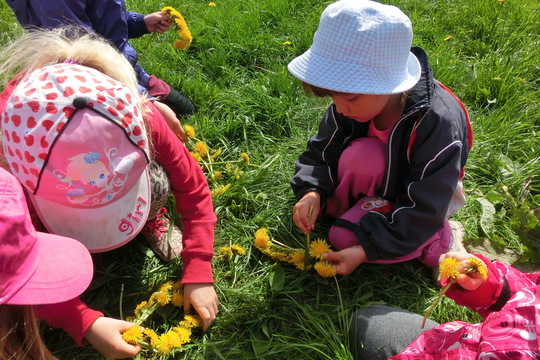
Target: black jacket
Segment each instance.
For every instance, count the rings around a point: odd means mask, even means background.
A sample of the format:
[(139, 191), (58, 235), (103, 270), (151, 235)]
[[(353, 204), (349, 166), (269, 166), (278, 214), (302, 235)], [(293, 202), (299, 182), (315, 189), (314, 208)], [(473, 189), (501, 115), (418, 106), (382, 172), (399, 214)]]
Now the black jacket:
[[(472, 133), (466, 110), (458, 99), (447, 89), (434, 79), (425, 52), (420, 48), (412, 48), (422, 67), (421, 79), (410, 92), (401, 118), (393, 127), (389, 136), (387, 152), (387, 165), (382, 186), (377, 193), (394, 203), (395, 208), (393, 212), (386, 214), (371, 212), (364, 216), (354, 231), (369, 260), (392, 259), (412, 253), (443, 227), (450, 203), (462, 174), (472, 140)], [(321, 194), (322, 207), (334, 191), (339, 157), (352, 140), (367, 136), (368, 123), (359, 123), (336, 112), (335, 104), (331, 104), (328, 108), (319, 126), (318, 133), (309, 140), (306, 151), (300, 156), (296, 164), (296, 172), (290, 183), (298, 199), (311, 190)]]

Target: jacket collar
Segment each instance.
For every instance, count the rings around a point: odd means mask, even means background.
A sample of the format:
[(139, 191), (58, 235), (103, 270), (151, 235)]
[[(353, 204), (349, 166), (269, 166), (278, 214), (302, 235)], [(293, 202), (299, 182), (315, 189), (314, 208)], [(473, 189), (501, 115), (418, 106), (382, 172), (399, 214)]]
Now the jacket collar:
[(432, 99), (435, 85), (432, 70), (429, 64), (427, 55), (424, 50), (419, 47), (412, 47), (411, 52), (416, 56), (420, 63), (421, 67), (421, 77), (415, 86), (410, 90), (403, 113), (403, 117), (404, 117), (423, 108), (427, 108), (431, 106)]

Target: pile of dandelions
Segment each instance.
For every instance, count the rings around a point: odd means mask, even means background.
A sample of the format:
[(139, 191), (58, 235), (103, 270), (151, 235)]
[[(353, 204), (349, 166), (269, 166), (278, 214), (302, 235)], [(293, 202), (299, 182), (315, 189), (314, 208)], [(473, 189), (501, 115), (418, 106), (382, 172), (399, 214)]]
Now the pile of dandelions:
[(158, 308), (170, 305), (180, 308), (183, 308), (183, 287), (181, 283), (169, 281), (161, 285), (158, 290), (151, 294), (148, 300), (142, 302), (137, 305), (134, 311), (134, 316), (126, 319), (136, 324), (123, 332), (122, 337), (127, 343), (141, 346), (142, 350), (136, 358), (161, 357), (169, 356), (181, 351), (183, 346), (191, 341), (192, 330), (198, 328), (202, 328), (203, 323), (201, 318), (197, 315), (184, 315), (183, 319), (166, 331), (161, 334), (144, 325), (149, 318)]
[(273, 259), (292, 264), (299, 270), (307, 270), (314, 268), (318, 274), (323, 277), (331, 277), (336, 275), (336, 269), (324, 259), (324, 253), (333, 251), (328, 243), (323, 239), (318, 239), (306, 242), (306, 248), (300, 249), (288, 246), (270, 237), (269, 232), (267, 228), (260, 228), (255, 232), (254, 239), (254, 244), (259, 250)]
[(233, 183), (240, 181), (245, 177), (247, 167), (250, 165), (250, 158), (248, 154), (244, 152), (239, 155), (239, 157), (233, 160), (220, 160), (224, 155), (221, 148), (213, 149), (209, 148), (205, 142), (197, 138), (193, 127), (185, 124), (184, 129), (187, 136), (190, 140), (186, 145), (190, 151), (191, 155), (200, 165), (207, 178), (213, 197), (217, 197), (227, 192)]
[(170, 6), (165, 6), (161, 11), (169, 16), (169, 17), (173, 22), (176, 29), (178, 33), (178, 39), (173, 43), (174, 48), (181, 50), (187, 49), (190, 45), (192, 41), (192, 36), (190, 31), (184, 18), (181, 13)]
[(424, 328), (425, 323), (431, 312), (440, 301), (444, 295), (452, 285), (456, 283), (459, 275), (462, 274), (471, 274), (478, 273), (485, 281), (488, 276), (487, 270), (483, 262), (474, 256), (472, 256), (462, 262), (453, 257), (446, 257), (439, 265), (439, 269), (441, 281), (441, 284), (445, 284), (439, 292), (438, 296), (432, 305), (427, 310), (422, 322), (421, 328)]

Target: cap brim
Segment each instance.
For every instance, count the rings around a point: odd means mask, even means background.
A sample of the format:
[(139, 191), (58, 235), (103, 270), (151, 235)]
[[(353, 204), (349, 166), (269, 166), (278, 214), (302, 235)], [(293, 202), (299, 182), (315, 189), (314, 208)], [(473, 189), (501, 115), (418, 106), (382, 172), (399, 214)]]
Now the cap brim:
[(91, 255), (83, 244), (70, 238), (38, 232), (37, 237), (36, 250), (38, 254), (38, 264), (36, 270), (25, 285), (9, 300), (9, 304), (18, 305), (29, 305), (59, 303), (72, 299), (80, 295), (89, 285), (93, 276), (93, 265)]
[(141, 230), (147, 221), (151, 198), (151, 192), (148, 171), (147, 167), (131, 189), (121, 198), (111, 202), (104, 206), (92, 208), (77, 208), (61, 204), (36, 195), (29, 195), (42, 222), (49, 232), (73, 238), (84, 244), (93, 253), (108, 251), (120, 247), (134, 238)]
[(288, 65), (288, 70), (297, 78), (309, 84), (328, 90), (346, 93), (371, 94), (396, 94), (409, 90), (418, 82), (421, 72), (421, 66), (415, 55), (409, 52), (406, 70), (401, 69), (390, 71), (385, 68), (379, 68), (362, 64), (337, 60), (333, 58), (327, 58), (316, 53), (310, 48), (303, 54), (292, 60)]

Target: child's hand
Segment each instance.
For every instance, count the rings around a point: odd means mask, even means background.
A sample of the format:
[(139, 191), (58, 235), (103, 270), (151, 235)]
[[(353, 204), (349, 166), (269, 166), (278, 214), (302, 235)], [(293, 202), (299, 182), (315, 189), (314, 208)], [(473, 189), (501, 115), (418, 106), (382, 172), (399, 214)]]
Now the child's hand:
[(169, 30), (173, 23), (171, 19), (170, 19), (168, 15), (162, 12), (153, 12), (155, 13), (148, 14), (144, 16), (144, 20), (146, 28), (149, 32), (156, 32), (161, 34)]
[(479, 288), (485, 281), (483, 276), (479, 271), (468, 273), (467, 270), (471, 264), (470, 259), (472, 258), (476, 259), (481, 266), (487, 271), (487, 266), (482, 260), (475, 256), (467, 253), (450, 252), (440, 256), (439, 263), (442, 263), (445, 258), (452, 257), (460, 262), (458, 270), (461, 273), (457, 276), (456, 281), (459, 286), (465, 290), (473, 291)]
[[(320, 194), (316, 192), (312, 191), (305, 194), (302, 199), (297, 202), (293, 208), (293, 220), (296, 225), (304, 234), (308, 234), (312, 230), (314, 229), (315, 223), (320, 211)], [(310, 214), (310, 208), (314, 208), (311, 212), (311, 217)]]
[(166, 122), (169, 127), (173, 132), (182, 142), (187, 143), (189, 140), (181, 124), (173, 110), (167, 105), (163, 103), (158, 101), (154, 101), (153, 104), (160, 112), (164, 118)]
[(134, 323), (107, 317), (100, 317), (89, 327), (85, 334), (86, 339), (95, 349), (108, 358), (127, 358), (136, 356), (141, 350), (140, 346), (132, 345), (125, 342), (122, 338), (121, 333), (134, 325)]
[(366, 261), (367, 259), (366, 253), (361, 245), (351, 247), (335, 252), (325, 253), (324, 256), (327, 261), (335, 268), (337, 273), (341, 275), (348, 275), (362, 263)]
[(203, 331), (206, 331), (215, 320), (218, 312), (218, 306), (219, 302), (214, 288), (211, 283), (196, 283), (194, 284), (184, 284), (184, 308), (186, 313), (188, 313), (192, 306), (203, 320)]

